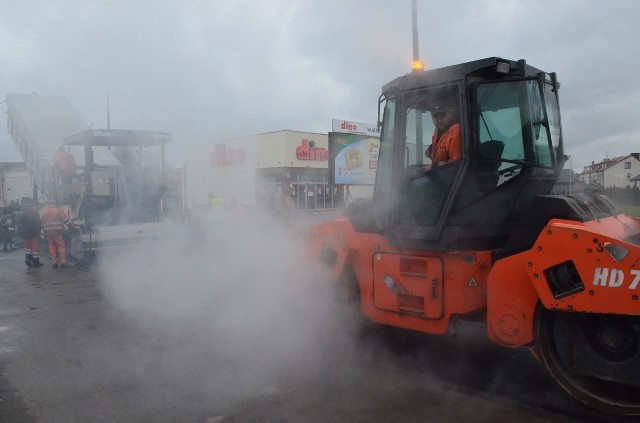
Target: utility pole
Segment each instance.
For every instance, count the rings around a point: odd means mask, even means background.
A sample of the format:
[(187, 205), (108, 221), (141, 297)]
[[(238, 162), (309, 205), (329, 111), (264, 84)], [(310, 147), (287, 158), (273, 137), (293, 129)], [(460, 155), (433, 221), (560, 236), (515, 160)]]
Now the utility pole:
[(417, 25), (417, 0), (412, 0), (412, 26), (413, 52), (412, 73), (420, 72), (424, 70), (424, 64), (419, 58), (418, 34)]
[(569, 162), (570, 166), (569, 171), (570, 169), (569, 180), (569, 194), (572, 194), (572, 181), (573, 177), (572, 162), (572, 157), (570, 154), (569, 158)]
[(418, 35), (417, 24), (417, 0), (412, 0), (412, 19), (413, 41), (413, 60), (418, 62), (419, 58)]
[(110, 98), (108, 86), (107, 87), (107, 130), (110, 130)]
[(84, 72), (91, 72), (95, 73), (102, 78), (103, 81), (105, 85), (106, 93), (107, 118), (107, 130), (110, 130), (110, 96), (108, 83), (106, 78), (102, 73), (92, 69), (82, 68), (81, 71)]
[[(417, 0), (412, 0), (412, 27), (413, 49), (412, 73), (420, 72), (424, 70), (424, 64), (419, 58), (418, 36), (417, 21)], [(416, 128), (416, 151), (424, 151), (424, 148), (422, 119), (423, 113), (419, 110), (415, 110)], [(424, 164), (424, 154), (422, 154), (417, 159), (418, 164)]]

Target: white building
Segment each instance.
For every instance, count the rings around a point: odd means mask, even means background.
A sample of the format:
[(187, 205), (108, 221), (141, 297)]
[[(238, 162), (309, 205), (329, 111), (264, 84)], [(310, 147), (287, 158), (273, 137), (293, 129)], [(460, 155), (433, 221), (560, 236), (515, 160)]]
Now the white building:
[[(239, 138), (216, 141), (187, 148), (185, 163), (186, 209), (196, 208), (207, 205), (209, 193), (222, 197), (225, 203), (252, 207), (259, 204), (275, 210), (310, 210), (342, 207), (346, 190), (343, 185), (329, 185), (328, 164), (328, 135), (324, 134), (285, 130)], [(373, 188), (368, 186), (350, 188), (350, 199), (371, 197)]]
[(34, 194), (33, 184), (33, 180), (28, 171), (25, 164), (21, 162), (4, 162), (0, 164), (0, 207), (6, 207), (12, 204), (10, 203), (21, 204), (24, 202), (30, 202)]
[(631, 179), (640, 174), (640, 153), (632, 153), (626, 156), (609, 159), (605, 159), (601, 162), (597, 163), (592, 162), (592, 164), (585, 167), (579, 177), (584, 184), (591, 186), (607, 188), (612, 187), (620, 187), (633, 186), (634, 182)]

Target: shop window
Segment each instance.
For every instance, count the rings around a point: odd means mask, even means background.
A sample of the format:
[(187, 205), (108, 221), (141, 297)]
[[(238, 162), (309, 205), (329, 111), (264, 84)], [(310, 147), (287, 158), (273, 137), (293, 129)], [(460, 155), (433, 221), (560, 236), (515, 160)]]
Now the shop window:
[(256, 188), (256, 198), (259, 203), (265, 207), (272, 210), (276, 210), (281, 207), (282, 195), (282, 186), (280, 174), (266, 174), (268, 175), (263, 175), (258, 178), (258, 182)]
[(288, 174), (289, 185), (288, 189), (284, 194), (288, 196), (283, 200), (280, 198), (282, 204), (289, 210), (311, 210), (318, 209), (335, 208), (339, 206), (339, 188), (328, 184), (328, 176), (325, 170), (320, 170), (316, 172), (296, 172), (290, 171)]

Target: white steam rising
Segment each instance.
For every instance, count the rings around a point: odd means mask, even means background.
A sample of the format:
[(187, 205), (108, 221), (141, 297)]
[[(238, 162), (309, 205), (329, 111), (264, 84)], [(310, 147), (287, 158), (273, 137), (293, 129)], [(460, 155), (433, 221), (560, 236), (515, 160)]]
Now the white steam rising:
[(258, 219), (212, 220), (206, 225), (180, 228), (179, 234), (147, 242), (121, 257), (104, 261), (101, 265), (103, 291), (121, 319), (135, 327), (135, 336), (124, 339), (119, 355), (123, 371), (133, 372), (132, 378), (146, 389), (161, 390), (169, 396), (178, 391), (234, 400), (278, 385), (280, 378), (303, 372), (306, 378), (321, 373), (334, 354), (344, 359), (348, 342), (331, 295), (330, 283), (318, 279), (318, 271), (308, 261), (303, 240), (270, 219), (263, 217)]

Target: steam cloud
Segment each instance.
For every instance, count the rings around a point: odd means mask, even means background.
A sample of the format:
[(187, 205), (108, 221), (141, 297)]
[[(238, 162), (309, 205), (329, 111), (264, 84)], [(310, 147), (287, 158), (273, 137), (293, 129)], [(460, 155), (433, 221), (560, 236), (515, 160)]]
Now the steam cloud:
[[(308, 259), (301, 236), (266, 217), (238, 219), (209, 217), (205, 225), (177, 228), (173, 235), (147, 242), (123, 256), (109, 258), (101, 263), (102, 290), (113, 307), (113, 318), (126, 326), (119, 346), (110, 345), (106, 349), (119, 358), (120, 369), (153, 398), (171, 398), (174, 394), (204, 396), (221, 402), (237, 400), (279, 387), (279, 381), (292, 375), (312, 378), (325, 371), (328, 360), (345, 359), (349, 343), (328, 283), (317, 278), (321, 274)], [(106, 357), (106, 351), (94, 352)]]

